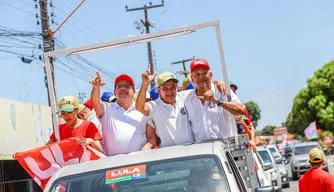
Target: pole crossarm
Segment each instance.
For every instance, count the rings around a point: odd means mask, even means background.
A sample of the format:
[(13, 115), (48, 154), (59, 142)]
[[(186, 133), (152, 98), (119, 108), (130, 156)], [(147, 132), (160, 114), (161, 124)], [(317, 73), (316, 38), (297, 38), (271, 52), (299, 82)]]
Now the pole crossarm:
[(126, 9), (127, 12), (141, 10), (155, 8), (164, 6), (164, 4), (160, 4), (160, 5), (146, 6), (139, 8)]

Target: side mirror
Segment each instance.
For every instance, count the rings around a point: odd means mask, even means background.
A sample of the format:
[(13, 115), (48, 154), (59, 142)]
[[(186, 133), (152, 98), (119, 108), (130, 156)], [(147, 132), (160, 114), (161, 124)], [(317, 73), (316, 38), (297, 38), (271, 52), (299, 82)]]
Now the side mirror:
[(274, 167), (273, 166), (271, 163), (265, 163), (263, 166), (263, 170), (265, 171), (270, 169)]
[(273, 186), (264, 186), (266, 187), (261, 187), (255, 188), (254, 192), (275, 192), (275, 190)]
[(281, 164), (282, 163), (282, 159), (278, 157), (276, 157), (275, 160), (277, 164)]

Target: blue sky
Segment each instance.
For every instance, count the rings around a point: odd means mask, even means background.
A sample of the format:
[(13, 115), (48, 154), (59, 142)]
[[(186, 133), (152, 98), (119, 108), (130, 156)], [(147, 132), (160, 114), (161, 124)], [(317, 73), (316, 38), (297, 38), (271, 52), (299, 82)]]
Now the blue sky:
[[(259, 105), (262, 111), (258, 129), (262, 129), (266, 125), (281, 125), (285, 120), (292, 107), (293, 99), (300, 90), (306, 86), (306, 79), (312, 77), (315, 71), (334, 58), (334, 16), (332, 12), (334, 2), (328, 0), (319, 2), (307, 0), (257, 1), (228, 1), (214, 0), (210, 1), (186, 0), (181, 1), (171, 0), (165, 0), (164, 7), (149, 10), (149, 17), (155, 24), (158, 30), (169, 29), (182, 26), (215, 20), (220, 21), (226, 61), (230, 80), (239, 86), (238, 95), (245, 102), (253, 100)], [(125, 12), (125, 4), (130, 8), (140, 7), (151, 2), (146, 0), (126, 1), (94, 0), (86, 0), (82, 7), (69, 19), (55, 36), (55, 42), (62, 42), (68, 47), (78, 46), (121, 38), (130, 35), (137, 35), (141, 33), (134, 28), (134, 21), (138, 21), (144, 17), (143, 11)], [(223, 79), (214, 29), (203, 29), (189, 35), (152, 43), (157, 65), (157, 72), (168, 70), (175, 73), (183, 69), (181, 65), (170, 65), (171, 62), (194, 57), (204, 57), (210, 62), (215, 79)], [(23, 64), (17, 56), (0, 52), (1, 73), (0, 78), (0, 97), (40, 104), (47, 105), (47, 96), (44, 81), (43, 64), (36, 60), (30, 64)], [(133, 76), (138, 86), (140, 82), (140, 74), (147, 69), (147, 51), (146, 44), (117, 49), (91, 53), (82, 56), (110, 71), (110, 76), (127, 73)], [(35, 14), (40, 12), (34, 8), (34, 0), (0, 0), (0, 16), (7, 19), (0, 19), (0, 25), (19, 30), (41, 32), (41, 26), (36, 24)], [(67, 67), (78, 68), (73, 63), (69, 62), (64, 65), (59, 64), (56, 57), (55, 69), (58, 100), (62, 95), (73, 95), (77, 96), (79, 92), (85, 92), (88, 97), (91, 89), (88, 75), (82, 75), (79, 69), (70, 71)], [(79, 4), (81, 0), (53, 0), (56, 22), (61, 23), (70, 12)], [(112, 78), (106, 78), (108, 84), (112, 86)], [(160, 1), (152, 0), (153, 5), (160, 4)], [(57, 25), (51, 25), (52, 30), (56, 29)], [(39, 50), (35, 49), (33, 53), (38, 55)], [(94, 75), (95, 71), (91, 69), (90, 76)], [(178, 75), (180, 82), (184, 76)], [(70, 74), (82, 77), (85, 81)], [(150, 28), (153, 33), (157, 29)]]

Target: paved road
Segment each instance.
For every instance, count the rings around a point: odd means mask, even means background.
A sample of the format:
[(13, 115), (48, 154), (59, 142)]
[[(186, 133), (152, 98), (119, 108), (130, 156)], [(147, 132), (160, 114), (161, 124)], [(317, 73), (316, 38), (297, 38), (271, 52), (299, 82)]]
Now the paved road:
[[(292, 182), (291, 168), (290, 164), (287, 164), (286, 166), (289, 172), (290, 182), (290, 188), (287, 188), (283, 189), (283, 192), (298, 192), (298, 182), (297, 180), (293, 181)], [(334, 175), (334, 155), (330, 156), (327, 156), (326, 158), (328, 161), (329, 168), (329, 172), (333, 175)]]

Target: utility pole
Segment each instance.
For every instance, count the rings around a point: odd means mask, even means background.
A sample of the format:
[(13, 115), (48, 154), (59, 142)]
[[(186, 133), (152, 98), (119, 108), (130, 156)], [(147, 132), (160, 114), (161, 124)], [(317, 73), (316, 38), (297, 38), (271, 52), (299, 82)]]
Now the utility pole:
[[(54, 43), (50, 36), (50, 28), (48, 12), (48, 0), (40, 0), (39, 2), (40, 6), (41, 24), (42, 29), (43, 45), (44, 52), (49, 52), (54, 50)], [(56, 97), (55, 84), (54, 71), (53, 58), (50, 58), (50, 63), (53, 85), (54, 94)], [(47, 80), (45, 67), (44, 66), (45, 78), (45, 84), (47, 89), (48, 95), (48, 102), (49, 106), (51, 106), (51, 102)]]
[(79, 92), (78, 96), (79, 102), (81, 105), (83, 103), (86, 98), (86, 94), (83, 92)]
[[(128, 6), (125, 6), (127, 12), (140, 10), (144, 10), (145, 16), (145, 21), (141, 19), (142, 24), (145, 26), (146, 30), (146, 34), (150, 33), (150, 27), (154, 27), (154, 26), (150, 20), (149, 21), (148, 15), (148, 11), (146, 10), (150, 9), (164, 6), (164, 0), (162, 0), (162, 4), (156, 5), (152, 5), (151, 1), (149, 4), (149, 6), (145, 5), (142, 7), (130, 9), (128, 9)], [(151, 74), (154, 74), (154, 69), (152, 55), (152, 51), (151, 42), (149, 42), (147, 43), (148, 53), (148, 60), (151, 66)], [(155, 83), (153, 80), (151, 83), (151, 88), (153, 88), (155, 87)]]
[(184, 74), (186, 78), (188, 73), (189, 75), (190, 71), (189, 73), (186, 69), (185, 63), (189, 61), (191, 61), (195, 59), (195, 57), (191, 58), (193, 59), (179, 60), (181, 61), (172, 62), (171, 65), (175, 64), (179, 64), (182, 63), (183, 67), (183, 71), (180, 71), (180, 74)]

